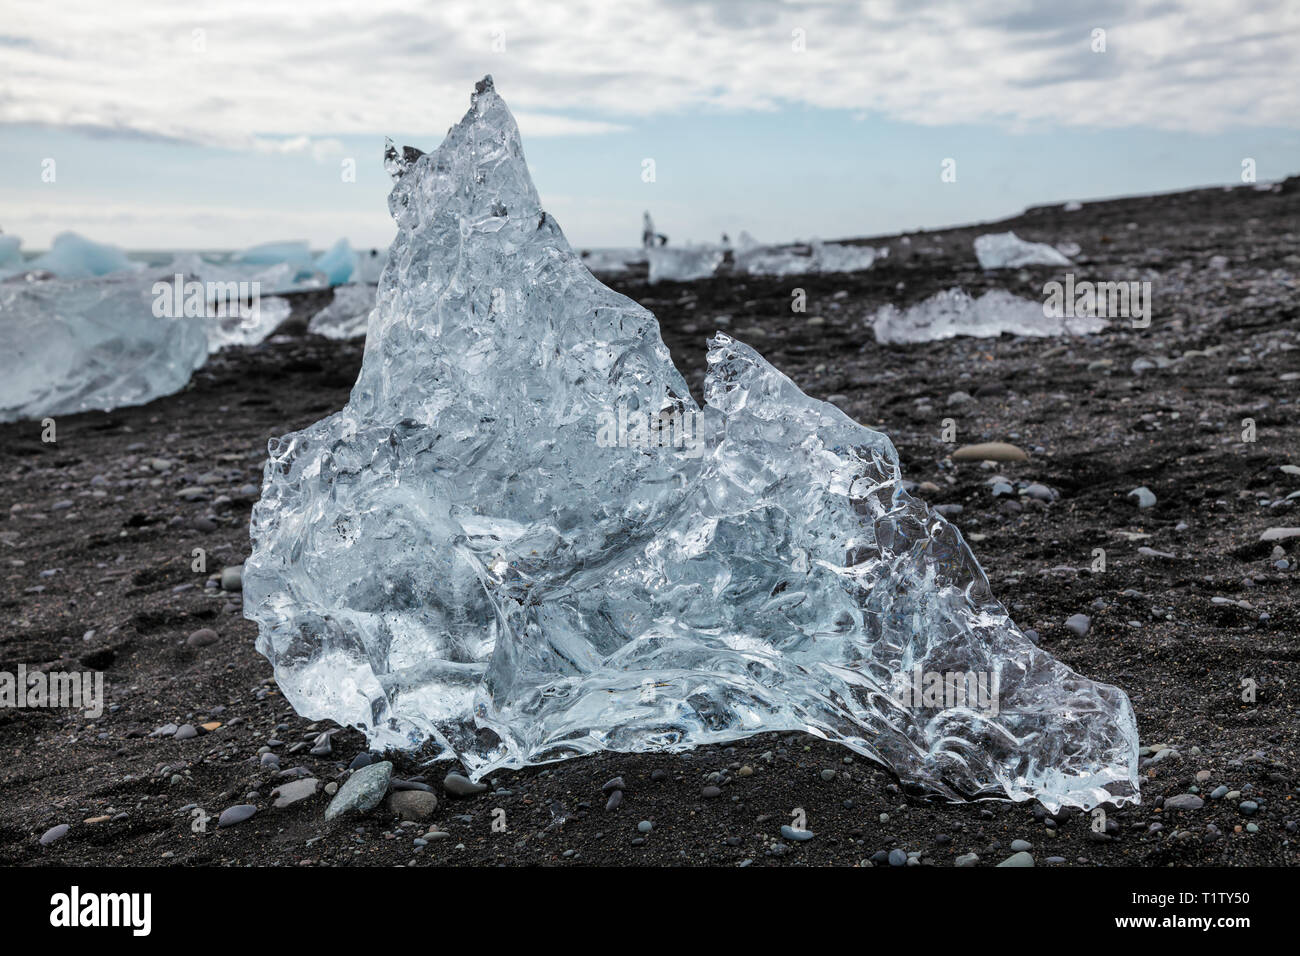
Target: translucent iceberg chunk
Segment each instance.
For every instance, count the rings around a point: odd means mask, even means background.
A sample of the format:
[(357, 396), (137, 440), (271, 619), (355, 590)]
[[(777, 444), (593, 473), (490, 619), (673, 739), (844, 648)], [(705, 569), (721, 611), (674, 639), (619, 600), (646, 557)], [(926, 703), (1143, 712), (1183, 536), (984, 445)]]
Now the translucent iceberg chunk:
[(132, 274), (90, 279), (0, 283), (0, 352), (6, 356), (6, 374), (0, 378), (0, 422), (143, 404), (181, 389), (208, 355), (206, 330), (202, 318), (157, 318), (153, 282)]
[(1090, 334), (1104, 330), (1110, 322), (1096, 317), (1048, 317), (1043, 303), (1020, 298), (1004, 290), (991, 290), (975, 299), (963, 290), (955, 288), (937, 294), (905, 310), (888, 305), (878, 310), (873, 325), (876, 340), (883, 344), (901, 344), (934, 341), (958, 336), (996, 337), (1005, 332), (1015, 335), (1041, 337)]
[(18, 236), (0, 234), (0, 276), (17, 268), (22, 264), (23, 258), (21, 251), (21, 240)]
[(1071, 261), (1050, 245), (1043, 243), (1033, 243), (1022, 240), (1011, 231), (1004, 233), (981, 235), (974, 240), (974, 251), (982, 269), (994, 269), (1038, 265), (1072, 265)]
[(735, 254), (736, 269), (752, 275), (782, 276), (815, 273), (828, 273), (860, 271), (870, 268), (876, 260), (888, 251), (866, 246), (853, 246), (812, 240), (808, 255), (786, 248), (757, 245), (747, 233), (741, 233), (742, 250)]
[(321, 254), (314, 262), (315, 270), (323, 274), (327, 283), (332, 286), (340, 285), (349, 281), (357, 267), (357, 256), (346, 238), (341, 238), (327, 251)]
[(1123, 692), (1081, 677), (1033, 645), (1009, 619), (957, 529), (905, 492), (893, 444), (830, 405), (809, 397), (749, 347), (720, 335), (710, 342), (704, 407), (697, 406), (670, 359), (653, 315), (595, 280), (538, 203), (512, 117), (487, 78), (479, 84), (469, 112), (433, 154), (389, 152), (395, 185), (388, 202), (399, 229), (371, 319), (362, 370), (344, 409), (272, 444), (243, 578), (245, 607), (287, 699), (304, 715), (356, 725), (379, 747), (431, 744), (474, 775), (602, 750), (679, 750), (768, 731), (809, 731), (885, 763), (905, 781), (954, 799), (993, 794), (1081, 806), (1137, 799), (1137, 730)]
[(656, 246), (645, 249), (645, 253), (649, 267), (648, 281), (652, 284), (661, 281), (692, 281), (712, 276), (725, 257), (724, 250), (709, 246), (666, 247)]
[(291, 303), (283, 298), (271, 296), (258, 298), (248, 303), (246, 308), (235, 310), (226, 310), (224, 315), (211, 315), (205, 319), (209, 340), (209, 349), (212, 354), (229, 346), (250, 346), (259, 344), (269, 337), (292, 313)]
[(49, 272), (59, 278), (72, 279), (95, 277), (117, 272), (134, 271), (143, 268), (143, 264), (131, 262), (123, 251), (115, 246), (93, 242), (75, 233), (65, 232), (55, 237), (48, 251), (25, 264), (24, 271), (37, 270)]
[(244, 263), (239, 261), (214, 263), (199, 255), (190, 253), (175, 256), (166, 271), (172, 274), (182, 274), (204, 282), (211, 289), (211, 299), (226, 298), (237, 294), (245, 298), (252, 294), (263, 296), (319, 289), (326, 285), (324, 276), (310, 268), (305, 271), (301, 262)]
[(647, 254), (645, 248), (629, 248), (623, 249), (613, 248), (583, 250), (581, 254), (583, 262), (592, 273), (619, 273), (627, 271), (633, 265), (647, 263)]
[(358, 252), (357, 257), (357, 267), (352, 279), (353, 283), (374, 285), (378, 283), (387, 261), (387, 252), (373, 249), (368, 252)]
[(283, 264), (293, 268), (293, 278), (302, 278), (313, 274), (316, 270), (309, 246), (306, 242), (292, 241), (278, 241), (260, 244), (243, 251), (235, 257), (234, 262), (241, 264), (266, 266)]
[(376, 287), (372, 285), (348, 284), (335, 287), (331, 303), (316, 313), (308, 323), (308, 332), (334, 339), (350, 339), (366, 336), (369, 314), (374, 307), (376, 298)]

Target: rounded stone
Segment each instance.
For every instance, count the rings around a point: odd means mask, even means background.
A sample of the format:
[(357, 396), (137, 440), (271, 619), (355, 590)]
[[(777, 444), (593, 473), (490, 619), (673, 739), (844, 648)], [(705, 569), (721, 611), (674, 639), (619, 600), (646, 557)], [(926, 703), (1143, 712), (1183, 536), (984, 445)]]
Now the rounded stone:
[(403, 821), (422, 821), (428, 819), (435, 811), (438, 805), (437, 797), (433, 793), (421, 790), (403, 790), (393, 792), (388, 799), (388, 809)]

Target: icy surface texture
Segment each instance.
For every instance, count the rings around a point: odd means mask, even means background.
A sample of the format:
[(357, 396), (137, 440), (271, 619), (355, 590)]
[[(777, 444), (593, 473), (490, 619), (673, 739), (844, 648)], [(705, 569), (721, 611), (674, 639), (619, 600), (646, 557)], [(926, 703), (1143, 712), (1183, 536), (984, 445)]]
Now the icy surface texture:
[(982, 269), (994, 269), (1038, 265), (1071, 265), (1071, 261), (1050, 245), (1043, 243), (1033, 243), (1022, 240), (1012, 232), (981, 235), (974, 240), (974, 251)]
[(366, 336), (370, 312), (375, 307), (376, 287), (372, 285), (349, 284), (335, 287), (331, 303), (316, 313), (308, 324), (308, 332), (334, 339), (350, 339)]
[(151, 280), (132, 274), (90, 279), (0, 283), (0, 348), (6, 372), (0, 379), (0, 422), (143, 404), (181, 389), (208, 356), (206, 325), (201, 318), (156, 318)]
[(712, 276), (724, 259), (725, 253), (721, 248), (707, 246), (689, 247), (664, 247), (656, 246), (645, 249), (649, 267), (648, 280), (651, 284), (661, 281), (692, 281)]
[(873, 325), (876, 340), (883, 344), (901, 344), (934, 341), (958, 336), (995, 337), (1003, 333), (1040, 337), (1091, 334), (1105, 329), (1110, 322), (1096, 317), (1050, 317), (1045, 314), (1044, 304), (1018, 297), (1004, 290), (991, 290), (975, 299), (963, 290), (955, 288), (936, 294), (905, 310), (888, 305), (878, 310)]
[[(992, 794), (1083, 806), (1136, 799), (1137, 727), (1123, 692), (1080, 677), (1029, 642), (1007, 617), (957, 530), (905, 493), (890, 440), (801, 391), (750, 348), (721, 335), (710, 343), (704, 408), (697, 407), (670, 359), (652, 314), (595, 281), (537, 201), (512, 117), (485, 78), (466, 116), (433, 154), (390, 149), (391, 209), (399, 225), (352, 397), (342, 411), (272, 443), (243, 578), (245, 613), (259, 624), (258, 648), (273, 662), (278, 683), (300, 714), (359, 726), (376, 746), (412, 747), (431, 741), (473, 775), (601, 750), (679, 750), (767, 731), (809, 730), (885, 763), (907, 782), (953, 798)], [(906, 696), (918, 672), (983, 672), (1000, 682), (991, 707), (939, 706)]]
[(44, 271), (64, 279), (76, 279), (107, 275), (111, 273), (136, 271), (142, 268), (142, 264), (131, 262), (122, 250), (114, 246), (93, 242), (75, 233), (65, 232), (55, 237), (48, 251), (26, 263), (21, 264), (21, 271)]

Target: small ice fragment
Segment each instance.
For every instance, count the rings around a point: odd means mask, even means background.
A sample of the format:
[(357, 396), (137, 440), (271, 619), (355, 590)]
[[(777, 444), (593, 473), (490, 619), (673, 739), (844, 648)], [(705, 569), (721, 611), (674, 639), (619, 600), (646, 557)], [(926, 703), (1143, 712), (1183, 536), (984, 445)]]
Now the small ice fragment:
[(878, 250), (872, 247), (820, 242), (815, 239), (810, 242), (807, 254), (785, 247), (760, 245), (747, 232), (742, 232), (738, 248), (734, 255), (735, 270), (752, 275), (786, 276), (814, 273), (831, 273), (860, 271), (870, 268), (877, 259), (887, 254), (888, 249)]
[(229, 312), (223, 316), (216, 316), (205, 318), (209, 339), (209, 350), (213, 353), (230, 346), (249, 346), (259, 344), (269, 337), (292, 313), (291, 303), (283, 298), (271, 296), (255, 299), (242, 308)]
[(648, 281), (653, 284), (659, 281), (691, 281), (711, 277), (724, 259), (724, 252), (719, 248), (708, 246), (667, 247), (647, 247), (646, 254), (649, 265)]
[(365, 337), (370, 313), (375, 306), (376, 287), (372, 285), (347, 284), (335, 287), (331, 303), (316, 313), (308, 324), (308, 332), (339, 340)]
[(1057, 317), (1045, 315), (1044, 304), (1018, 297), (1005, 290), (991, 290), (975, 299), (963, 290), (955, 288), (937, 294), (903, 311), (892, 305), (883, 306), (877, 313), (873, 325), (877, 341), (883, 344), (901, 344), (932, 341), (960, 336), (995, 337), (1003, 333), (1038, 337), (1088, 334), (1104, 330), (1110, 322), (1096, 317)]
[(1016, 236), (1014, 232), (980, 235), (974, 242), (975, 253), (981, 267), (985, 269), (994, 269), (1038, 265), (1071, 265), (1070, 260), (1048, 244), (1027, 242)]

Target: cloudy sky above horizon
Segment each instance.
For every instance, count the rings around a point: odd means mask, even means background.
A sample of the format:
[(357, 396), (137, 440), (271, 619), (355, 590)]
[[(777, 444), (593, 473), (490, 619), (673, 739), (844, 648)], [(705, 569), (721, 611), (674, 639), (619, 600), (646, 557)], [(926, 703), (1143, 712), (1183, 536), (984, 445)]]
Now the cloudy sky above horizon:
[[(865, 235), (997, 218), (1037, 203), (1241, 182), (1242, 160), (1252, 159), (1261, 181), (1300, 172), (1300, 5), (1282, 0), (1100, 0), (1080, 5), (1012, 0), (835, 2), (637, 0), (547, 3), (243, 0), (189, 3), (7, 0), (0, 26), (0, 227), (38, 249), (66, 228), (132, 248), (235, 248), (271, 239), (304, 238), (321, 247), (344, 234), (363, 247), (392, 239), (380, 153), (384, 135), (430, 150), (465, 110), (474, 80), (489, 72), (517, 116), (540, 195), (576, 245), (633, 245), (644, 208), (676, 242), (747, 230), (763, 239)], [(955, 160), (956, 182), (940, 178), (949, 159)], [(646, 159), (654, 160), (654, 182), (642, 177)]]

